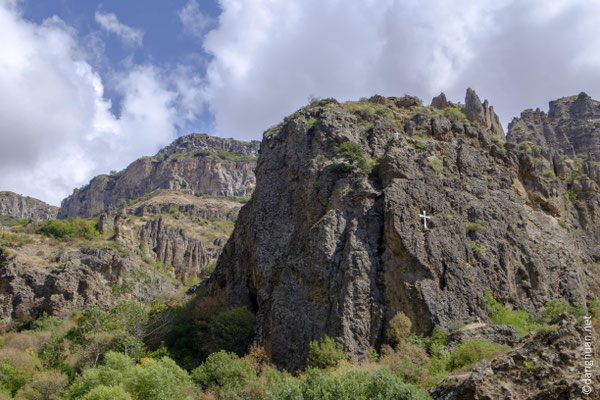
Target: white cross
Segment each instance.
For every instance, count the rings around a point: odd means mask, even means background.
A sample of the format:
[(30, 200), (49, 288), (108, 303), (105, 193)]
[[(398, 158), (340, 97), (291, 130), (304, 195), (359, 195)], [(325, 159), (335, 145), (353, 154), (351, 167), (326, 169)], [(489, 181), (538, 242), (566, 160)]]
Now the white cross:
[(423, 214), (419, 215), (419, 217), (423, 218), (424, 228), (424, 229), (428, 229), (427, 224), (427, 220), (431, 218), (431, 217), (426, 215), (426, 211), (423, 211)]

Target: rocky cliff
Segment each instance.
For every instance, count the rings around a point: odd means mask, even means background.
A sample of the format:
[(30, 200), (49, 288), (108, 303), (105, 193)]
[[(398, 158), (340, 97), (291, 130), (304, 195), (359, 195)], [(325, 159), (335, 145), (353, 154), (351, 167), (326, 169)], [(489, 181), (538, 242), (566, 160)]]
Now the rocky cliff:
[(22, 196), (12, 192), (0, 192), (0, 215), (7, 215), (19, 218), (30, 218), (44, 220), (55, 219), (59, 208), (57, 207), (49, 205), (39, 200), (26, 196)]
[[(600, 355), (596, 346), (598, 338), (591, 326), (578, 322), (571, 316), (562, 313), (555, 321), (551, 329), (532, 335), (507, 353), (490, 361), (483, 361), (475, 366), (472, 371), (452, 374), (430, 391), (435, 400), (519, 399), (523, 400), (546, 399), (598, 399), (598, 394), (594, 391), (600, 384), (600, 375), (597, 370), (597, 366), (600, 361)], [(586, 362), (594, 366), (586, 371)], [(582, 346), (586, 342), (592, 346), (586, 349)]]
[(152, 157), (144, 157), (135, 161), (122, 171), (95, 177), (85, 187), (75, 190), (72, 195), (63, 200), (58, 214), (58, 218), (79, 217), (90, 217), (107, 210), (109, 206), (123, 206), (129, 201), (159, 189), (176, 190), (194, 194), (246, 197), (252, 193), (255, 183), (254, 170), (256, 157), (258, 153), (258, 142), (243, 142), (197, 134), (181, 137)]
[(547, 114), (539, 109), (533, 110), (529, 109), (522, 112), (520, 118), (514, 118), (509, 125), (508, 140), (515, 143), (529, 142), (547, 149), (551, 148), (559, 151), (564, 155), (572, 159), (579, 157), (595, 162), (600, 161), (600, 102), (594, 100), (583, 92), (576, 96), (571, 96), (549, 102), (549, 110)]
[[(391, 318), (400, 310), (410, 317), (414, 332), (426, 333), (436, 325), (446, 327), (453, 318), (468, 322), (488, 319), (483, 294), (487, 287), (505, 306), (537, 310), (554, 297), (584, 306), (586, 298), (600, 296), (600, 278), (596, 272), (600, 261), (600, 177), (591, 163), (570, 163), (549, 147), (505, 142), (496, 114), (469, 89), (463, 107), (437, 97), (433, 107), (423, 107), (415, 97), (387, 98), (377, 95), (367, 101), (340, 104), (329, 99), (307, 106), (264, 134), (256, 170), (257, 185), (250, 201), (241, 210), (233, 233), (218, 262), (216, 271), (200, 289), (206, 294), (224, 298), (233, 306), (244, 305), (256, 313), (255, 335), (276, 364), (293, 370), (303, 365), (309, 342), (326, 334), (338, 340), (353, 359), (364, 358), (367, 347), (378, 347)], [(421, 213), (430, 217), (425, 229)]]
[(76, 310), (82, 310), (91, 304), (107, 308), (122, 296), (133, 297), (144, 304), (180, 295), (186, 283), (193, 283), (209, 275), (233, 227), (242, 203), (224, 198), (201, 197), (173, 191), (156, 191), (118, 211), (111, 207), (98, 218), (97, 226), (99, 233), (92, 237), (59, 239), (42, 235), (38, 221), (8, 226), (0, 224), (0, 330), (14, 323), (26, 322), (36, 318), (43, 313), (65, 318)]

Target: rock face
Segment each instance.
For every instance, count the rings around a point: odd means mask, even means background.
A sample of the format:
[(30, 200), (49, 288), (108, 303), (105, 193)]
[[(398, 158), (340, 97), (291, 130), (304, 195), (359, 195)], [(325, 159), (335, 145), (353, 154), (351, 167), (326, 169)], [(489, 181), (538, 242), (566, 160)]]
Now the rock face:
[(16, 322), (36, 319), (42, 312), (61, 317), (68, 316), (72, 311), (85, 309), (89, 304), (108, 308), (121, 296), (129, 296), (143, 302), (150, 302), (158, 298), (167, 299), (183, 290), (182, 284), (208, 275), (233, 227), (233, 223), (241, 206), (239, 202), (222, 198), (200, 197), (172, 191), (160, 191), (118, 211), (111, 207), (98, 218), (98, 228), (101, 236), (90, 241), (51, 239), (39, 234), (20, 231), (0, 225), (0, 329)]
[(548, 115), (538, 109), (534, 111), (530, 109), (523, 111), (520, 117), (514, 119), (509, 125), (508, 140), (515, 143), (528, 141), (536, 145), (557, 150), (570, 158), (574, 158), (581, 154), (585, 155), (588, 161), (600, 162), (600, 102), (594, 100), (582, 92), (580, 95), (567, 97), (550, 102)]
[[(473, 121), (450, 120), (435, 108), (421, 108), (407, 98), (379, 98), (369, 101), (306, 107), (280, 125), (265, 132), (256, 171), (258, 183), (250, 201), (241, 210), (233, 233), (220, 258), (215, 273), (201, 288), (206, 294), (223, 297), (233, 306), (245, 306), (256, 313), (255, 339), (264, 345), (276, 364), (293, 370), (304, 364), (309, 342), (326, 334), (343, 343), (346, 352), (354, 359), (364, 358), (366, 348), (379, 346), (389, 321), (400, 310), (411, 318), (414, 332), (427, 333), (436, 325), (445, 327), (452, 318), (470, 322), (488, 319), (483, 293), (489, 287), (496, 298), (507, 306), (538, 310), (552, 298), (564, 299), (574, 304), (585, 304), (586, 297), (600, 297), (600, 276), (594, 272), (600, 260), (600, 181), (583, 167), (565, 164), (545, 149), (525, 150), (503, 140), (493, 122), (487, 122), (492, 109), (468, 91), (465, 109)], [(563, 168), (566, 177), (576, 171), (585, 183), (574, 197), (570, 181), (545, 173)], [(359, 144), (372, 168), (368, 168), (356, 153), (344, 155), (340, 145), (347, 142)], [(431, 217), (425, 230), (420, 215), (424, 211)]]
[(29, 218), (43, 220), (55, 219), (59, 208), (57, 207), (49, 205), (39, 200), (27, 196), (22, 196), (12, 192), (0, 192), (0, 215), (8, 215), (20, 218)]
[[(439, 400), (520, 399), (524, 400), (545, 399), (596, 399), (600, 397), (595, 391), (588, 395), (583, 392), (585, 386), (597, 391), (600, 386), (600, 375), (597, 368), (600, 358), (597, 347), (597, 336), (590, 324), (589, 330), (585, 330), (585, 323), (579, 323), (571, 316), (563, 314), (554, 321), (556, 330), (539, 334), (530, 338), (513, 350), (491, 361), (482, 361), (465, 375), (459, 376), (451, 375), (431, 390), (432, 397)], [(593, 367), (589, 369), (591, 376), (586, 378), (585, 361), (593, 363)], [(584, 345), (586, 341), (593, 346), (586, 351)], [(582, 380), (589, 379), (587, 383)]]
[[(146, 301), (175, 292), (180, 285), (152, 270), (142, 267), (136, 257), (129, 255), (123, 255), (110, 248), (85, 248), (80, 250), (72, 250), (62, 253), (52, 260), (44, 259), (39, 256), (43, 250), (39, 250), (29, 256), (26, 263), (19, 257), (6, 263), (0, 270), (0, 327), (4, 328), (14, 322), (24, 322), (39, 317), (43, 312), (60, 317), (68, 317), (74, 310), (82, 310), (91, 305), (98, 305), (107, 309), (116, 299), (115, 292), (119, 290), (141, 301)], [(32, 264), (32, 257), (38, 260), (37, 267)]]
[(110, 206), (117, 206), (159, 189), (176, 190), (199, 194), (246, 197), (252, 193), (255, 183), (254, 169), (256, 164), (255, 159), (258, 154), (258, 142), (243, 142), (197, 134), (192, 134), (178, 139), (162, 150), (154, 157), (142, 157), (131, 164), (123, 171), (109, 175), (100, 175), (92, 179), (88, 185), (76, 191), (62, 202), (57, 218), (79, 217), (91, 217), (105, 211)]

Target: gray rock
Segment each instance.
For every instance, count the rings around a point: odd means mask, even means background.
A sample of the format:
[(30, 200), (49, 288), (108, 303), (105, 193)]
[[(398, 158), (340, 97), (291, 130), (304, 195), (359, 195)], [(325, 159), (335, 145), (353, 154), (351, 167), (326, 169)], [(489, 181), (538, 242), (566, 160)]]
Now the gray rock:
[(41, 201), (28, 196), (22, 196), (12, 192), (8, 192), (0, 192), (0, 215), (8, 215), (20, 218), (28, 218), (42, 220), (48, 220), (56, 218), (58, 207), (49, 205)]

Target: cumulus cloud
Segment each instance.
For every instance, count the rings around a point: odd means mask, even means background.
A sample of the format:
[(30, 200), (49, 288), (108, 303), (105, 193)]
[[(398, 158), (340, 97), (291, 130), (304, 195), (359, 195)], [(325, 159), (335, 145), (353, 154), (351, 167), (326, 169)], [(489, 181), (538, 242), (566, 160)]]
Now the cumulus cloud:
[(111, 102), (104, 97), (105, 84), (97, 71), (86, 60), (89, 55), (78, 43), (77, 32), (55, 16), (39, 24), (24, 21), (17, 8), (0, 1), (0, 36), (7, 39), (0, 56), (0, 184), (1, 189), (30, 195), (57, 204), (75, 187), (86, 183), (94, 175), (122, 168), (139, 156), (152, 154), (175, 138), (179, 128), (195, 115), (194, 103), (182, 107), (182, 99), (194, 96), (194, 81), (185, 81), (191, 75), (187, 71), (164, 70), (152, 65), (131, 65), (114, 76), (115, 88), (123, 98), (118, 116), (111, 111)]
[(182, 9), (177, 12), (184, 29), (184, 32), (197, 38), (202, 38), (215, 21), (204, 13), (203, 13), (197, 1), (195, 0), (190, 0)]
[(443, 90), (454, 101), (463, 100), (466, 87), (472, 87), (484, 98), (488, 98), (505, 123), (526, 107), (544, 107), (550, 99), (583, 91), (600, 96), (598, 43), (600, 36), (600, 4), (584, 0), (550, 0), (543, 2), (525, 2), (514, 0), (453, 1), (433, 0), (426, 6), (419, 0), (388, 0), (355, 2), (306, 0), (220, 0), (222, 11), (216, 28), (207, 34), (203, 47), (213, 57), (208, 68), (206, 93), (219, 133), (228, 136), (258, 138), (263, 131), (303, 104), (310, 94), (347, 100), (377, 93), (390, 96), (407, 93), (421, 96), (426, 102)]
[(113, 13), (104, 13), (100, 11), (96, 11), (95, 16), (95, 20), (101, 27), (107, 31), (115, 34), (120, 37), (124, 44), (141, 46), (142, 44), (144, 32), (140, 30), (135, 29), (119, 22), (117, 16)]

